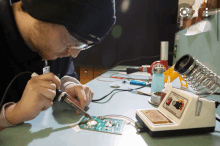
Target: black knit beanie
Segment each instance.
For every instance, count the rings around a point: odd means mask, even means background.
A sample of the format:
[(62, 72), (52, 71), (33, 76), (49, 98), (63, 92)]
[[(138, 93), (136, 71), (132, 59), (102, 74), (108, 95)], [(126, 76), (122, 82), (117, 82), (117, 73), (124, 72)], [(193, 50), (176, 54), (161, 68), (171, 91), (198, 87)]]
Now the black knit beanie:
[(54, 23), (64, 25), (71, 35), (76, 35), (83, 39), (91, 41), (95, 43), (99, 43), (108, 33), (116, 22), (115, 11), (115, 0), (22, 0), (23, 8), (33, 17), (39, 20), (46, 22)]

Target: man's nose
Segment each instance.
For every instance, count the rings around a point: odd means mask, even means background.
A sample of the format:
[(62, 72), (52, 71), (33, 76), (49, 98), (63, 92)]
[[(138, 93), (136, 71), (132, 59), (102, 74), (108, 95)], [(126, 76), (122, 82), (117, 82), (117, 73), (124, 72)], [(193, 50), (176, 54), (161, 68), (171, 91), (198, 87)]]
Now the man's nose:
[(69, 54), (74, 58), (76, 58), (80, 52), (82, 50), (78, 49), (73, 49), (69, 48), (68, 51)]

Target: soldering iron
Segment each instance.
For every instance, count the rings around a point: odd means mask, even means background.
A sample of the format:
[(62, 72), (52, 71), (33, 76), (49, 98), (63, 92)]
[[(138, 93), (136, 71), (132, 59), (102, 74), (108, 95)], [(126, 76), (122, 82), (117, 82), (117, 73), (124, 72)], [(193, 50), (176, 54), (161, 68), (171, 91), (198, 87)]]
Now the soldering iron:
[[(73, 102), (68, 98), (70, 96), (65, 92), (63, 92), (57, 89), (56, 90), (56, 95), (53, 101), (57, 101), (56, 100), (60, 102), (65, 102), (72, 107), (76, 109), (86, 117), (92, 120), (92, 117), (81, 108)], [(45, 73), (49, 73), (50, 71), (50, 67), (48, 65), (47, 60), (45, 60), (45, 68), (44, 66), (43, 71), (44, 75)], [(35, 73), (32, 73), (31, 77), (39, 76), (38, 75), (38, 74), (34, 72)]]
[(92, 120), (91, 116), (87, 113), (81, 108), (73, 102), (68, 98), (70, 96), (65, 92), (63, 92), (57, 89), (56, 90), (56, 95), (54, 99), (54, 101), (58, 100), (60, 102), (65, 102), (72, 107), (76, 109), (80, 112), (86, 117)]

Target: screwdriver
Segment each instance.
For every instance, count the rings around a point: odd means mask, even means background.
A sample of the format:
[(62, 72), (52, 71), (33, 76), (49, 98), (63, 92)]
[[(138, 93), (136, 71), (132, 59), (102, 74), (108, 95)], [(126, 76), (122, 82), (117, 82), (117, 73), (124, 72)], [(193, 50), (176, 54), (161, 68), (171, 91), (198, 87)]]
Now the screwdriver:
[[(57, 100), (60, 102), (65, 102), (72, 107), (76, 109), (86, 117), (92, 120), (93, 120), (92, 117), (81, 108), (73, 102), (68, 98), (70, 96), (65, 92), (63, 92), (57, 89), (56, 90), (56, 95), (54, 99), (54, 101)], [(38, 74), (34, 72), (35, 73), (32, 73), (31, 77), (39, 76), (38, 75)]]

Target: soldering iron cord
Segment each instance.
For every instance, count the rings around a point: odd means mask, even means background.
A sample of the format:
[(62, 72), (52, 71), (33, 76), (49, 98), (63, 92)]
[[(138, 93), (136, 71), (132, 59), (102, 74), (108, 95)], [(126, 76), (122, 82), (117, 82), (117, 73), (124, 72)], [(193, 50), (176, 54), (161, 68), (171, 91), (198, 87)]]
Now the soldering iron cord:
[(100, 101), (104, 99), (108, 96), (115, 91), (130, 91), (137, 90), (148, 86), (143, 86), (133, 89), (115, 89), (113, 90), (109, 93), (103, 97), (99, 99), (92, 100), (92, 102), (95, 102)]
[(102, 100), (111, 94), (112, 92), (117, 91), (132, 91), (134, 89), (115, 89), (113, 90), (109, 93), (103, 97), (99, 99), (92, 100), (92, 102), (101, 101)]
[(27, 72), (22, 72), (15, 76), (9, 84), (5, 91), (0, 104), (0, 110), (2, 107), (4, 102), (9, 89), (10, 89), (11, 85), (14, 83), (15, 79), (24, 74), (30, 74), (28, 73), (33, 74), (29, 71), (25, 71)]

